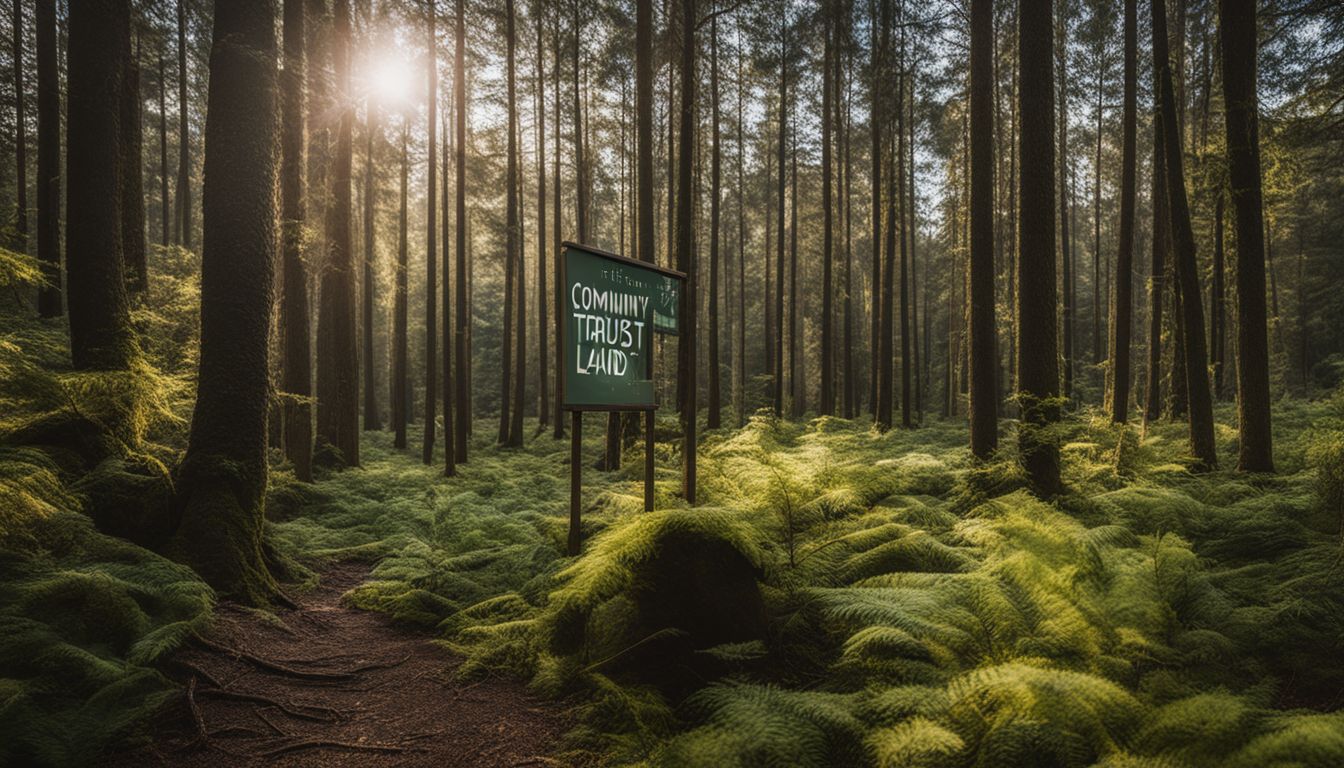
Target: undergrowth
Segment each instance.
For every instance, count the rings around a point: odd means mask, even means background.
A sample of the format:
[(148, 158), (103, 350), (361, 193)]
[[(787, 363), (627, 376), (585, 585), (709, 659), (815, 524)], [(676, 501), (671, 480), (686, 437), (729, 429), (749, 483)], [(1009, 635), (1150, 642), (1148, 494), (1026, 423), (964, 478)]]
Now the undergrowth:
[[(520, 450), (493, 447), (483, 421), (456, 479), (393, 448), (386, 432), (365, 433), (364, 467), (298, 484), (277, 454), (268, 494), (268, 532), (280, 552), (313, 568), (352, 558), (371, 563), (371, 577), (346, 595), (347, 602), (425, 629), (464, 658), (459, 675), (517, 675), (574, 709), (563, 757), (612, 765), (687, 766), (1337, 766), (1344, 760), (1344, 393), (1327, 402), (1282, 402), (1275, 409), (1277, 475), (1191, 474), (1181, 424), (1117, 427), (1090, 411), (1074, 412), (1059, 428), (1067, 492), (1052, 505), (1032, 499), (1016, 466), (1009, 421), (1002, 454), (986, 465), (971, 462), (961, 421), (931, 421), (920, 429), (879, 434), (864, 424), (826, 417), (799, 424), (756, 414), (743, 428), (707, 431), (700, 456), (702, 506), (690, 510), (677, 495), (679, 451), (673, 441), (657, 443), (656, 513), (642, 513), (642, 448), (632, 448), (619, 472), (596, 471), (602, 441), (590, 440), (584, 458), (583, 555), (566, 558), (569, 446), (541, 431)], [(81, 764), (137, 734), (174, 688), (158, 669), (167, 654), (209, 621), (214, 595), (189, 570), (107, 531), (111, 525), (144, 523), (125, 508), (172, 491), (170, 472), (182, 448), (191, 399), (196, 297), (189, 254), (158, 253), (167, 275), (135, 313), (145, 357), (132, 372), (110, 376), (69, 372), (61, 323), (6, 315), (0, 353), (0, 764)], [(1232, 407), (1221, 405), (1217, 435), (1221, 457), (1236, 455)], [(31, 280), (30, 264), (6, 256), (4, 280)], [(659, 421), (659, 437), (677, 432), (670, 413)]]

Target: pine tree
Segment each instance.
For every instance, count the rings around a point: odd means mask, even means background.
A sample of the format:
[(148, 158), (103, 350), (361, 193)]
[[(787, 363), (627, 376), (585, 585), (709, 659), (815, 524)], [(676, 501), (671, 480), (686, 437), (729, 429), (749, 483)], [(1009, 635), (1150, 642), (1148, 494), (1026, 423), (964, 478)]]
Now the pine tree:
[[(177, 477), (181, 520), (170, 548), (220, 593), (247, 604), (265, 604), (279, 592), (269, 572), (263, 536), (269, 375), (267, 361), (270, 329), (273, 264), (278, 239), (276, 201), (279, 112), (275, 6), (273, 0), (220, 4), (216, 6), (207, 109), (201, 295), (201, 352), (198, 390), (188, 448)], [(106, 17), (91, 33), (105, 36), (115, 21)]]
[(992, 79), (993, 36), (993, 0), (974, 0), (971, 9), (971, 173), (970, 314), (970, 383), (969, 412), (971, 453), (978, 459), (988, 459), (997, 447), (997, 388), (994, 380), (997, 363), (994, 322), (993, 183)]
[(1018, 14), (1018, 94), (1020, 122), (1019, 151), (1020, 156), (1017, 285), (1017, 344), (1018, 395), (1021, 411), (1019, 430), (1019, 456), (1035, 493), (1042, 498), (1054, 497), (1060, 490), (1059, 449), (1049, 428), (1058, 418), (1059, 384), (1053, 194), (1055, 147), (1053, 141), (1054, 91), (1052, 0), (1021, 4)]
[(381, 430), (382, 426), (376, 391), (373, 361), (374, 355), (374, 309), (376, 301), (375, 269), (377, 184), (375, 176), (376, 155), (381, 142), (381, 129), (377, 108), (371, 98), (366, 103), (366, 130), (363, 206), (363, 248), (361, 292), (361, 329), (363, 372), (363, 427), (365, 431)]
[(177, 22), (178, 81), (179, 151), (176, 224), (178, 234), (177, 241), (189, 250), (193, 246), (192, 205), (190, 163), (190, 129), (187, 109), (189, 104), (187, 84), (186, 21), (185, 0), (177, 0), (176, 6)]
[(1131, 383), (1130, 366), (1130, 344), (1132, 325), (1132, 282), (1135, 214), (1136, 162), (1137, 0), (1124, 0), (1124, 38), (1121, 193), (1120, 206), (1119, 239), (1114, 287), (1111, 353), (1111, 418), (1114, 423), (1123, 424), (1127, 422)]
[(404, 121), (401, 133), (398, 238), (393, 315), (393, 363), (391, 393), (391, 416), (394, 433), (394, 447), (401, 449), (407, 448), (407, 424), (409, 420), (408, 332), (408, 230), (409, 124)]
[[(124, 48), (125, 64), (121, 90), (121, 174), (122, 256), (125, 267), (129, 291), (141, 294), (148, 289), (148, 282), (142, 171), (142, 135), (139, 45), (128, 36)], [(24, 173), (18, 176), (21, 199), (24, 200)], [(26, 223), (22, 227), (21, 235), (26, 241)], [(21, 148), (23, 139), (21, 132), (18, 138)], [(26, 213), (19, 221), (26, 222)], [(26, 209), (26, 202), (21, 202), (22, 206)]]
[(436, 0), (429, 0), (426, 8), (427, 26), (426, 48), (427, 100), (426, 277), (425, 406), (425, 413), (422, 446), (422, 462), (427, 466), (432, 465), (437, 426), (436, 419), (438, 397), (437, 384), (438, 365), (437, 358), (438, 335), (437, 320), (438, 255), (437, 248), (437, 127), (438, 118), (437, 37), (436, 29), (437, 13)]
[(820, 403), (819, 412), (822, 416), (835, 414), (833, 301), (834, 297), (833, 274), (833, 225), (832, 196), (833, 175), (832, 166), (832, 125), (834, 46), (833, 9), (829, 0), (823, 0), (820, 10), (822, 16), (823, 40), (821, 138), (822, 170), (821, 209), (823, 220), (823, 263), (821, 341), (820, 345), (821, 361)]
[(61, 115), (55, 1), (39, 0), (36, 4), (38, 103), (37, 257), (41, 266), (44, 283), (39, 288), (37, 306), (39, 316), (46, 318), (59, 316), (62, 312), (62, 276), (60, 246), (61, 179), (60, 175)]
[(1154, 67), (1158, 83), (1161, 123), (1164, 141), (1165, 177), (1171, 238), (1180, 298), (1180, 310), (1184, 334), (1182, 347), (1189, 412), (1190, 446), (1199, 467), (1213, 470), (1217, 465), (1211, 398), (1208, 379), (1205, 331), (1194, 242), (1184, 181), (1182, 148), (1168, 50), (1164, 1), (1153, 0), (1153, 45)]
[(526, 283), (521, 214), (519, 207), (521, 176), (518, 166), (517, 114), (515, 64), (515, 48), (516, 44), (514, 0), (506, 0), (506, 70), (508, 94), (508, 178), (509, 190), (507, 194), (508, 258), (514, 261), (516, 297), (514, 301), (517, 319), (514, 372), (513, 406), (506, 444), (513, 447), (521, 447), (523, 443), (522, 427), (526, 373)]
[(1238, 411), (1240, 436), (1238, 469), (1250, 472), (1273, 472), (1270, 411), (1269, 362), (1266, 324), (1263, 213), (1257, 108), (1257, 32), (1255, 3), (1244, 0), (1221, 0), (1219, 4), (1222, 33), (1222, 66), (1230, 192), (1235, 211), (1237, 245)]
[(454, 380), (455, 434), (454, 456), (457, 462), (464, 463), (468, 460), (468, 436), (471, 430), (470, 345), (469, 282), (465, 186), (466, 158), (465, 0), (457, 0), (455, 10), (454, 96), (455, 146), (456, 153), (455, 172), (455, 253), (454, 354), (456, 365)]
[(690, 505), (696, 504), (697, 476), (697, 376), (696, 365), (697, 269), (693, 251), (694, 206), (692, 180), (695, 138), (696, 72), (695, 62), (696, 40), (696, 0), (682, 0), (681, 92), (678, 167), (677, 230), (678, 268), (687, 275), (678, 310), (681, 336), (679, 347), (679, 377), (684, 398), (681, 411), (683, 438), (683, 451), (682, 495)]
[(286, 455), (300, 480), (310, 483), (313, 439), (311, 396), (312, 392), (312, 356), (310, 334), (309, 276), (304, 255), (304, 231), (306, 215), (306, 128), (305, 124), (306, 78), (306, 16), (304, 3), (287, 0), (284, 4), (283, 34), (284, 64), (281, 76), (281, 152), (280, 181), (282, 228), (282, 293), (280, 311), (282, 360), (281, 385), (286, 395), (284, 437)]
[(72, 6), (69, 21), (68, 84), (67, 223), (67, 281), (71, 355), (76, 370), (118, 370), (127, 368), (138, 352), (130, 320), (122, 258), (121, 185), (121, 90), (126, 61), (123, 50), (130, 33), (129, 0), (92, 0)]
[(351, 29), (349, 0), (336, 0), (333, 18), (332, 54), (335, 66), (335, 82), (341, 105), (336, 141), (330, 169), (330, 199), (326, 218), (327, 262), (321, 276), (318, 324), (317, 387), (317, 438), (336, 450), (342, 463), (348, 467), (359, 466), (359, 368), (355, 315), (357, 303), (351, 229), (352, 203), (351, 171), (352, 167), (354, 114), (351, 104)]

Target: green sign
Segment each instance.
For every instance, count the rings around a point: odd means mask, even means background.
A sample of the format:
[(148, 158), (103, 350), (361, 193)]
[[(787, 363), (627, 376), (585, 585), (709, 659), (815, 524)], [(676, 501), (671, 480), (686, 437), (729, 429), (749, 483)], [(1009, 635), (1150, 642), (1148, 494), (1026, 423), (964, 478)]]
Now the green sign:
[(573, 410), (646, 409), (655, 406), (652, 376), (653, 332), (677, 332), (676, 310), (682, 276), (678, 273), (574, 243), (566, 243), (562, 257), (563, 291), (560, 310), (563, 320), (565, 406)]

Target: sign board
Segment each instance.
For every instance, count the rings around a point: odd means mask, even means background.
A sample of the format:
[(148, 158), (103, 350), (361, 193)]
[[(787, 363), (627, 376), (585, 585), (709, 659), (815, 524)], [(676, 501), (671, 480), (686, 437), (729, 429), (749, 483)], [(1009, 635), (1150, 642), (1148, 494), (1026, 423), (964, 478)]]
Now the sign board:
[(641, 410), (655, 408), (652, 374), (653, 333), (677, 333), (678, 325), (676, 312), (683, 276), (676, 272), (579, 244), (565, 242), (562, 257), (562, 343), (564, 347), (564, 406), (571, 410)]

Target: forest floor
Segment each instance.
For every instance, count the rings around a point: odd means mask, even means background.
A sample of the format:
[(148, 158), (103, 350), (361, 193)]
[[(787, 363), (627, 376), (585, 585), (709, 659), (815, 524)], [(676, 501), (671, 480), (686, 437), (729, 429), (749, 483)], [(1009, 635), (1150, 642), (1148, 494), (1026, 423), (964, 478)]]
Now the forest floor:
[(209, 635), (177, 652), (166, 665), (180, 672), (187, 689), (180, 706), (164, 708), (150, 744), (111, 759), (111, 765), (230, 766), (254, 764), (289, 766), (543, 766), (564, 728), (558, 706), (531, 697), (520, 682), (495, 677), (466, 683), (452, 674), (459, 661), (420, 632), (393, 625), (386, 616), (342, 605), (341, 595), (364, 580), (370, 570), (364, 563), (344, 562), (323, 572), (319, 585), (297, 599), (296, 608), (268, 613), (220, 603)]

